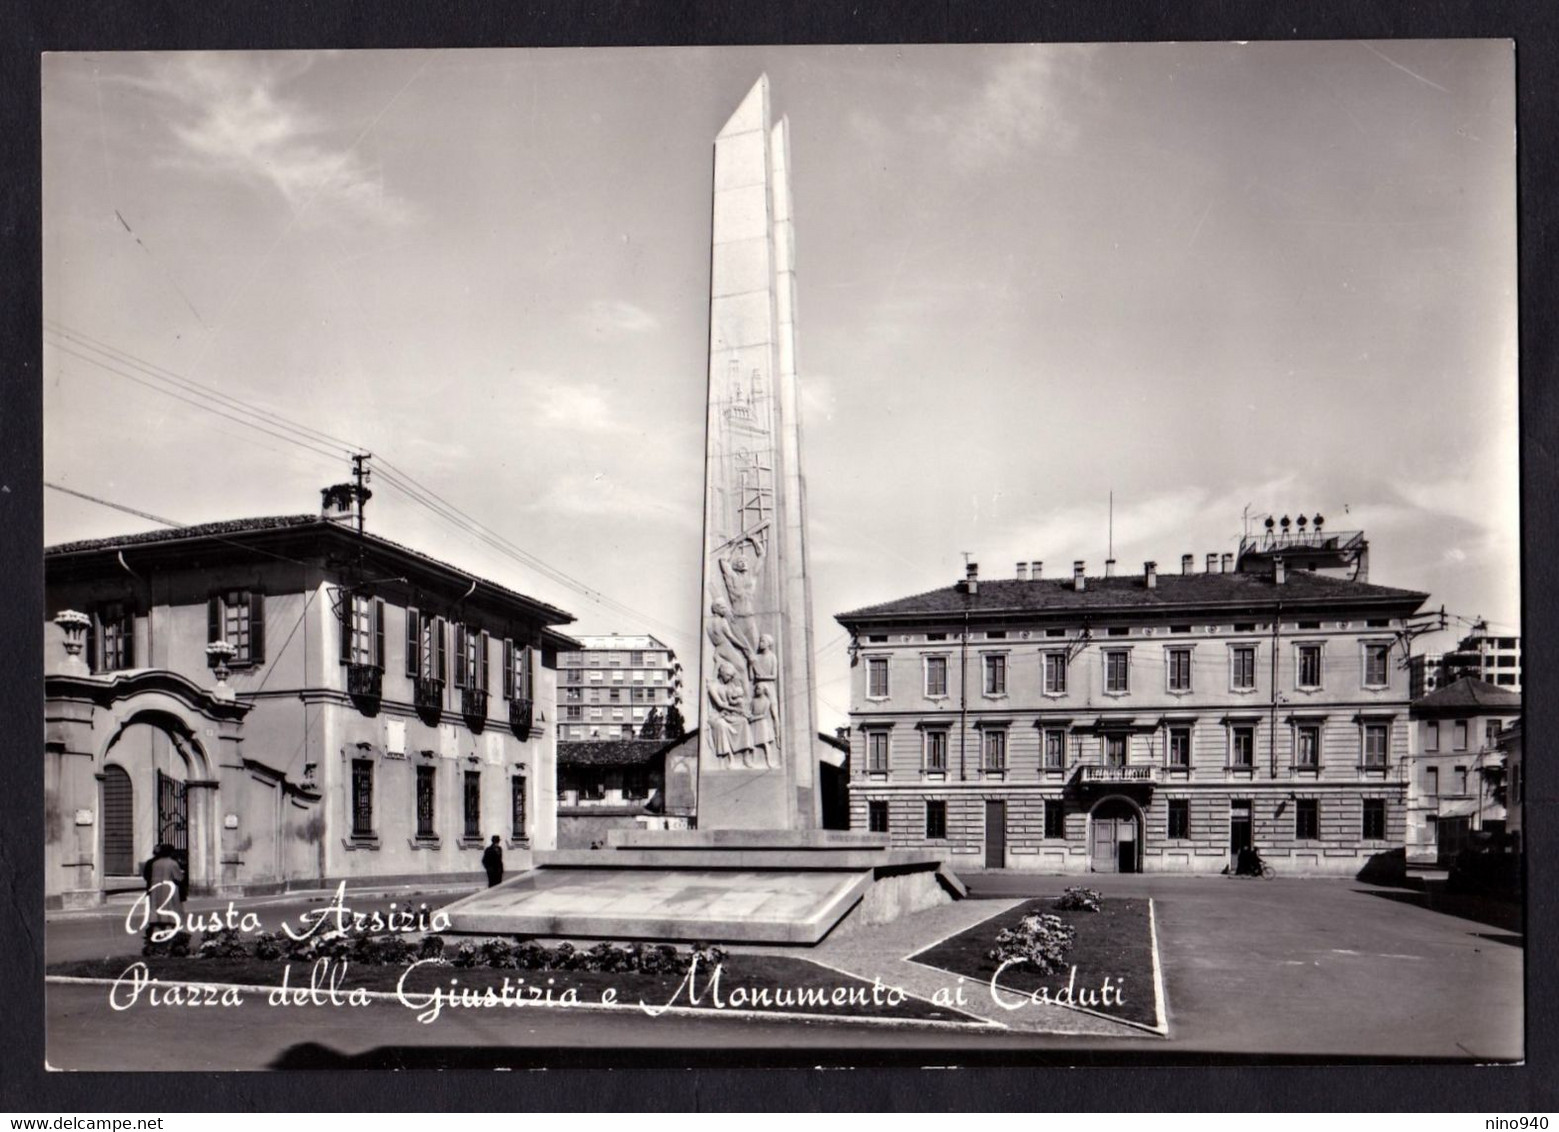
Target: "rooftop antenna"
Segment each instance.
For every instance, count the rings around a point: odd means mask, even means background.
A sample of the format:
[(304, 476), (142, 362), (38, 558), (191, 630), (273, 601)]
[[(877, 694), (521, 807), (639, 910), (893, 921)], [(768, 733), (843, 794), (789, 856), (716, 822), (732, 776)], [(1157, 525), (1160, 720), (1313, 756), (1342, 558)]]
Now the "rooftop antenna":
[(371, 471), (365, 466), (373, 454), (366, 452), (352, 453), (353, 475), (355, 485), (354, 500), (356, 512), (356, 529), (359, 534), (364, 533), (364, 505), (372, 493), (364, 485), (371, 477)]
[(1114, 556), (1113, 551), (1113, 489), (1109, 493), (1108, 520), (1108, 544), (1107, 559), (1113, 560)]

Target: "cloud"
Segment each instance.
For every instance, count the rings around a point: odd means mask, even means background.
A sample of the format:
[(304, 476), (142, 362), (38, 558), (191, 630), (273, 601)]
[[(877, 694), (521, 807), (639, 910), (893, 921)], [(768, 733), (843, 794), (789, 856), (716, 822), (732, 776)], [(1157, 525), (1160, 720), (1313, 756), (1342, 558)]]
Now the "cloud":
[(660, 324), (658, 319), (651, 313), (629, 302), (618, 300), (596, 300), (590, 304), (583, 316), (588, 326), (598, 334), (632, 334), (643, 333), (657, 329)]
[(555, 380), (541, 384), (534, 397), (536, 419), (541, 425), (565, 427), (576, 432), (614, 432), (624, 427), (613, 415), (611, 401), (600, 387), (592, 384), (570, 385)]
[(327, 137), (322, 118), (310, 112), (299, 100), (285, 96), (285, 88), (313, 65), (316, 56), (265, 56), (195, 53), (178, 56), (160, 76), (134, 84), (178, 103), (183, 117), (170, 126), (181, 147), (179, 161), (214, 175), (231, 177), (276, 192), (296, 215), (308, 215), (320, 222), (348, 217), (389, 226), (406, 222), (414, 215), (411, 204), (384, 187), (381, 173), (355, 151), (355, 144)]
[(1006, 160), (1015, 152), (1043, 145), (1059, 148), (1069, 147), (1078, 135), (1075, 123), (1059, 115), (1060, 92), (1079, 83), (1092, 51), (1084, 46), (1070, 49), (1019, 47), (1000, 55), (983, 83), (966, 101), (928, 119), (927, 128), (947, 137), (953, 159), (965, 172), (979, 171)]

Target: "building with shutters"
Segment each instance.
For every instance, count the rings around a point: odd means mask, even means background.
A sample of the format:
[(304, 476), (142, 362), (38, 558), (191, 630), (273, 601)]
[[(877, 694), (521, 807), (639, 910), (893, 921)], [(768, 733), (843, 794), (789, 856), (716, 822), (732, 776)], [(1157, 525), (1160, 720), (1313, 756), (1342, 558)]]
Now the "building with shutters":
[[(1399, 859), (1404, 845), (1410, 732), (1405, 624), (1427, 595), (1359, 581), (1357, 564), (1328, 558), (1318, 530), (1290, 565), (1282, 545), (1261, 544), (1241, 555), (1209, 555), (1204, 572), (1186, 555), (1178, 573), (1160, 573), (1151, 561), (1138, 576), (1089, 576), (1079, 561), (1070, 577), (1044, 578), (1040, 563), (1024, 563), (1014, 579), (981, 580), (975, 567), (955, 585), (838, 615), (852, 639), (850, 810), (852, 828), (888, 833), (895, 847), (933, 847), (947, 852), (954, 868), (1016, 868), (1063, 873), (1098, 871), (1221, 872), (1244, 846), (1254, 846), (1279, 874), (1347, 873)], [(1354, 555), (1365, 544), (1358, 533), (1327, 534)]]
[(92, 905), (113, 891), (141, 889), (140, 866), (164, 840), (184, 855), (193, 892), (239, 894), (367, 879), (467, 879), (481, 876), (481, 850), (495, 833), (503, 837), (510, 871), (528, 866), (532, 851), (555, 846), (555, 657), (577, 645), (555, 628), (573, 619), (565, 612), (355, 527), (327, 496), (326, 513), (233, 521), (67, 544), (46, 548), (46, 891), (51, 907)]
[(1480, 830), (1503, 831), (1506, 825), (1509, 778), (1502, 741), (1504, 731), (1520, 721), (1523, 698), (1506, 687), (1465, 675), (1411, 702), (1411, 714), (1419, 734), (1409, 787), (1408, 858), (1414, 862), (1448, 865), (1468, 842), (1469, 833)]

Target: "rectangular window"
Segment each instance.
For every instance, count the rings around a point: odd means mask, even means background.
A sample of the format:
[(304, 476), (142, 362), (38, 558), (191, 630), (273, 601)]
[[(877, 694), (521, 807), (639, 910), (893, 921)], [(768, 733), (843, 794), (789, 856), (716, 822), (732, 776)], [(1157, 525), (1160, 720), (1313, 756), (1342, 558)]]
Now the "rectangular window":
[(609, 701), (613, 703), (621, 702), (621, 690), (615, 688), (610, 690), (609, 695)]
[(565, 718), (570, 721), (583, 721), (583, 708), (575, 705), (568, 705), (565, 710)]
[(1058, 729), (1045, 730), (1044, 737), (1044, 766), (1046, 770), (1064, 770), (1066, 762), (1066, 732)]
[(419, 766), (416, 770), (416, 837), (423, 839), (431, 839), (435, 837), (435, 767)]
[(373, 762), (369, 760), (352, 760), (352, 833), (354, 837), (371, 837), (373, 833)]
[(366, 593), (342, 591), (340, 613), (341, 621), (341, 662), (349, 665), (385, 669), (384, 624), (384, 601)]
[(97, 611), (94, 621), (96, 644), (92, 651), (91, 660), (97, 672), (118, 671), (134, 667), (133, 633), (134, 617), (129, 608), (120, 603), (102, 607)]
[(868, 688), (868, 698), (886, 698), (889, 694), (888, 671), (888, 663), (886, 658), (869, 658), (867, 662)]
[(1384, 723), (1372, 723), (1364, 725), (1363, 744), (1363, 766), (1381, 769), (1387, 765), (1387, 754), (1389, 727)]
[(1045, 693), (1053, 695), (1065, 694), (1067, 688), (1067, 658), (1065, 653), (1059, 652), (1044, 653), (1043, 688)]
[(1173, 727), (1169, 729), (1168, 742), (1168, 765), (1173, 768), (1189, 769), (1190, 764), (1191, 742), (1191, 729), (1187, 727)]
[(1365, 685), (1369, 687), (1386, 687), (1389, 683), (1389, 675), (1388, 660), (1390, 648), (1389, 644), (1377, 644), (1371, 643), (1365, 645)]
[(1295, 838), (1302, 840), (1314, 840), (1319, 838), (1318, 799), (1298, 799), (1295, 804)]
[(983, 755), (982, 765), (985, 772), (1003, 772), (1006, 768), (1007, 733), (1003, 728), (988, 728), (983, 733), (982, 751)]
[(1384, 840), (1386, 836), (1386, 801), (1382, 799), (1365, 799), (1363, 803), (1362, 837), (1367, 840)]
[(235, 651), (227, 663), (233, 667), (253, 666), (262, 663), (264, 658), (263, 631), (264, 624), (263, 595), (256, 592), (233, 590), (210, 596), (208, 600), (208, 643), (223, 641), (233, 646)]
[(1064, 840), (1066, 835), (1065, 830), (1065, 813), (1064, 802), (1060, 799), (1046, 799), (1044, 803), (1044, 838), (1048, 840)]
[(1184, 648), (1167, 649), (1167, 668), (1168, 690), (1178, 692), (1191, 691), (1191, 650)]
[(1297, 647), (1297, 666), (1296, 687), (1304, 689), (1312, 689), (1322, 687), (1322, 650), (1320, 644), (1302, 644)]
[(1105, 764), (1114, 767), (1125, 766), (1127, 762), (1128, 748), (1127, 736), (1122, 735), (1107, 735), (1104, 739)]
[(988, 655), (984, 658), (984, 691), (986, 695), (994, 696), (1005, 695), (1007, 690), (1007, 659), (1005, 655)]
[(463, 795), (464, 837), (468, 839), (479, 839), (481, 835), (480, 821), (481, 817), (481, 775), (479, 771), (467, 771), (464, 775), (464, 788)]
[(511, 836), (516, 840), (522, 840), (527, 837), (526, 828), (527, 815), (526, 811), (527, 797), (527, 785), (525, 777), (517, 775), (511, 779)]
[(1320, 728), (1315, 725), (1300, 725), (1296, 730), (1296, 743), (1295, 764), (1301, 769), (1315, 770), (1319, 768), (1320, 746)]
[(887, 731), (869, 731), (867, 735), (868, 757), (868, 771), (875, 773), (886, 773), (888, 769), (888, 744), (889, 736)]
[(1440, 735), (1438, 722), (1427, 722), (1425, 728), (1425, 751), (1429, 753), (1438, 752), (1440, 748), (1439, 739)]
[(925, 835), (928, 840), (940, 840), (946, 838), (946, 801), (926, 801), (926, 816)]
[(925, 658), (925, 695), (929, 697), (942, 697), (947, 695), (947, 658), (943, 656), (930, 656)]
[(938, 728), (926, 729), (923, 734), (924, 754), (924, 769), (931, 772), (945, 772), (947, 765), (947, 749), (948, 731)]
[(1105, 692), (1124, 693), (1129, 691), (1129, 669), (1130, 653), (1124, 650), (1108, 650), (1104, 652), (1105, 674)]
[(1231, 732), (1231, 764), (1237, 768), (1250, 768), (1254, 767), (1255, 728), (1251, 726), (1234, 726)]
[(1468, 769), (1464, 766), (1457, 766), (1452, 769), (1454, 770), (1456, 793), (1463, 796), (1467, 795), (1468, 791)]
[(1485, 727), (1485, 738), (1484, 745), (1488, 748), (1494, 748), (1498, 743), (1501, 732), (1501, 725), (1499, 720), (1487, 720)]
[(1468, 746), (1468, 725), (1466, 720), (1458, 720), (1453, 723), (1453, 751), (1465, 751)]
[(1427, 766), (1424, 772), (1424, 792), (1427, 797), (1439, 797), (1439, 768), (1434, 766)]
[(1252, 646), (1240, 646), (1231, 649), (1231, 687), (1236, 690), (1251, 690), (1255, 688), (1255, 669), (1256, 649)]
[(886, 801), (869, 801), (868, 806), (868, 831), (875, 833), (889, 833), (888, 806)]
[(645, 799), (649, 796), (649, 780), (647, 772), (641, 768), (630, 768), (623, 771), (622, 794), (625, 800), (639, 801)]
[(1168, 827), (1167, 836), (1171, 839), (1189, 839), (1189, 799), (1171, 799), (1168, 803)]

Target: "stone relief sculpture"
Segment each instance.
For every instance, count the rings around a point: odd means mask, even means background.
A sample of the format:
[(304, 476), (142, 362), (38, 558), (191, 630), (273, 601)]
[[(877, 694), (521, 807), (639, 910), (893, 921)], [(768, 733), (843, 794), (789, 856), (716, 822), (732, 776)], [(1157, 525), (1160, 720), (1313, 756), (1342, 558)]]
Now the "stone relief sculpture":
[(721, 759), (730, 762), (740, 755), (744, 766), (751, 766), (752, 742), (747, 708), (748, 700), (746, 687), (737, 670), (732, 664), (722, 661), (717, 664), (716, 676), (708, 688), (708, 698), (711, 709), (708, 731), (715, 753)]
[(758, 632), (760, 620), (757, 603), (766, 557), (761, 530), (726, 544), (725, 553), (715, 556), (727, 599), (711, 602), (705, 630), (713, 653), (714, 673), (706, 679), (707, 694), (715, 713), (709, 727), (713, 748), (722, 765), (738, 766), (733, 756), (742, 755), (740, 766), (749, 769), (773, 768), (782, 765), (777, 690), (779, 668), (773, 633)]

